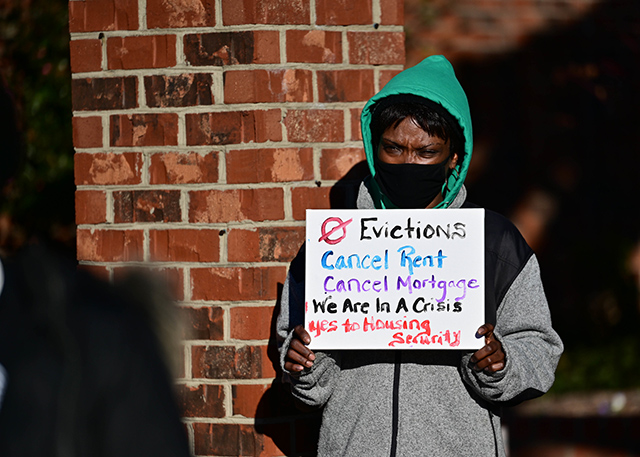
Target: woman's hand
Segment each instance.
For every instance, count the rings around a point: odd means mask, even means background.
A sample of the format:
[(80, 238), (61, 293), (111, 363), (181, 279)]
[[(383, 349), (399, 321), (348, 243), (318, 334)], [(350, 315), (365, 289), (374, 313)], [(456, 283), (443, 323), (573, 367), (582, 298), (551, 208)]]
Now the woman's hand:
[(483, 370), (488, 373), (493, 373), (503, 369), (505, 365), (505, 355), (502, 349), (502, 344), (495, 337), (493, 331), (495, 327), (491, 324), (484, 324), (478, 329), (477, 334), (479, 336), (485, 336), (485, 346), (480, 349), (472, 355), (470, 361), (475, 364), (474, 368), (477, 372)]
[(312, 366), (315, 359), (315, 354), (305, 346), (311, 342), (310, 334), (304, 329), (303, 325), (299, 325), (294, 328), (293, 336), (285, 358), (285, 369), (291, 372), (301, 372), (304, 368), (308, 368)]

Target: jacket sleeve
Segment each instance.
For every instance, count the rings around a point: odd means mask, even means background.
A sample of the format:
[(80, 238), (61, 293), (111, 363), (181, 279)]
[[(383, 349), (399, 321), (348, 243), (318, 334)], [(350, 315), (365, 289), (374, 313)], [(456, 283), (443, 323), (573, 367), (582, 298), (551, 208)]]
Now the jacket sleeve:
[[(293, 334), (293, 328), (300, 324), (304, 324), (304, 279), (297, 280), (290, 270), (284, 285), (276, 326), (280, 365), (283, 371), (283, 381), (290, 384), (293, 396), (307, 405), (317, 407), (324, 405), (330, 397), (340, 372), (339, 363), (339, 352), (314, 352), (317, 357), (312, 368), (305, 368), (302, 373), (292, 373), (284, 368), (285, 357), (290, 345)], [(291, 264), (293, 270), (296, 261)]]
[(552, 327), (549, 309), (540, 277), (540, 269), (536, 258), (533, 254), (511, 285), (498, 308), (494, 333), (502, 344), (506, 359), (505, 368), (492, 374), (474, 371), (469, 360), (472, 354), (468, 353), (463, 356), (461, 368), (463, 379), (482, 397), (489, 401), (515, 403), (542, 395), (550, 388), (554, 381), (556, 367), (563, 350), (563, 345), (559, 337)]

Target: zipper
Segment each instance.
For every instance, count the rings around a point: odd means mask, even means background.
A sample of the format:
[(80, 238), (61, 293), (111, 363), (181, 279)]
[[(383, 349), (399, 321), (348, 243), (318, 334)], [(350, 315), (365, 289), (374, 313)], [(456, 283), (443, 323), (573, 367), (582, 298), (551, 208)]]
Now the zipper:
[(396, 457), (397, 449), (397, 443), (399, 423), (399, 386), (401, 363), (401, 351), (396, 351), (394, 363), (394, 373), (392, 397), (392, 435), (390, 457)]

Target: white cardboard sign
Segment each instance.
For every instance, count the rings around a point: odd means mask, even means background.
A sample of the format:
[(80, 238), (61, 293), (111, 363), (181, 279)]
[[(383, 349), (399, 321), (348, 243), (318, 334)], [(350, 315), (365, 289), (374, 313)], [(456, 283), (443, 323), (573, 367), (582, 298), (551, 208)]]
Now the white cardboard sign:
[(311, 349), (478, 349), (484, 345), (484, 339), (475, 337), (476, 331), (484, 323), (484, 209), (430, 209), (426, 210), (306, 210), (306, 229), (305, 327), (311, 336)]

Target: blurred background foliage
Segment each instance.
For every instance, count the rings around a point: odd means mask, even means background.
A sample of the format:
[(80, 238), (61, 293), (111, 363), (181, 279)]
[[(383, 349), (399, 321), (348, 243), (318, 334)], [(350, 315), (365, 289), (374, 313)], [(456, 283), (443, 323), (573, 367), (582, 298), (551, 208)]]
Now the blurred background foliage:
[(455, 63), (456, 72), (469, 98), (474, 126), (474, 156), (467, 182), (470, 200), (504, 214), (514, 221), (538, 256), (554, 324), (566, 345), (553, 389), (555, 393), (584, 390), (640, 388), (640, 331), (640, 216), (638, 200), (640, 193), (640, 163), (638, 127), (640, 120), (640, 2), (629, 0), (604, 0), (524, 2), (457, 0), (405, 0), (408, 66), (429, 55), (442, 53)]
[(71, 92), (69, 58), (68, 2), (63, 0), (0, 0), (0, 78), (14, 99), (19, 128), (22, 136), (23, 160), (20, 173), (0, 203), (0, 245), (11, 250), (17, 248), (35, 234), (70, 251), (75, 248), (73, 158), (71, 119)]
[[(640, 123), (640, 3), (632, 0), (568, 2), (490, 2), (427, 0), (405, 0), (408, 66), (429, 55), (441, 52), (453, 61), (472, 108), (475, 141), (474, 158), (468, 179), (470, 199), (513, 219), (538, 254), (555, 325), (566, 344), (553, 389), (556, 393), (580, 390), (639, 388), (640, 376), (636, 361), (640, 359), (640, 303), (638, 287), (640, 277), (639, 210), (640, 159), (637, 128)], [(0, 245), (21, 245), (33, 232), (73, 250), (75, 245), (73, 164), (67, 0), (0, 0), (0, 76), (15, 98), (25, 154), (23, 169), (0, 209)]]

